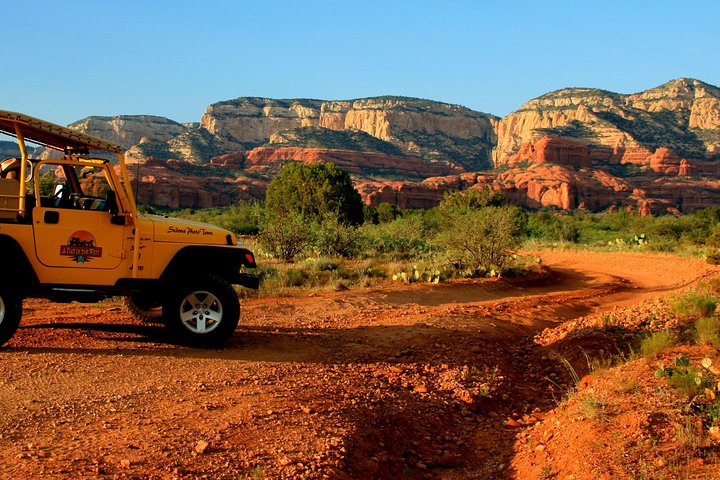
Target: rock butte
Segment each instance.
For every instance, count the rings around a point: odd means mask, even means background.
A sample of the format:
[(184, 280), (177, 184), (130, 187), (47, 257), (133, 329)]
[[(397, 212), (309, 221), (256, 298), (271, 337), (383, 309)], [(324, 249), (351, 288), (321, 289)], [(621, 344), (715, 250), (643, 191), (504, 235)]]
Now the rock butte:
[(455, 105), (403, 97), (382, 97), (345, 101), (242, 98), (209, 105), (199, 123), (183, 124), (155, 116), (92, 117), (72, 124), (73, 128), (123, 144), (129, 157), (141, 163), (139, 201), (176, 208), (221, 206), (263, 197), (268, 181), (289, 161), (336, 163), (350, 173), (366, 204), (389, 202), (405, 208), (428, 208), (439, 204), (445, 192), (477, 188), (493, 188), (515, 203), (531, 207), (553, 206), (564, 209), (583, 207), (594, 211), (628, 206), (647, 213), (690, 212), (720, 203), (720, 89), (697, 80), (681, 78), (641, 93), (627, 95), (586, 88), (563, 89), (535, 98), (503, 119)]

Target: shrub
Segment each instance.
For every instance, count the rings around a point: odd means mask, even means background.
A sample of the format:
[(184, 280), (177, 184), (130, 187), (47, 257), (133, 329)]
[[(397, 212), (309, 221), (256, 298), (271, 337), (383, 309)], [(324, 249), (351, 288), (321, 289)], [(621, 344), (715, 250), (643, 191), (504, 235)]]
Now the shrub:
[(387, 223), (375, 225), (371, 224), (364, 224), (359, 231), (359, 240), (366, 255), (370, 256), (387, 255), (395, 259), (409, 259), (419, 257), (430, 252), (431, 248), (430, 240), (433, 236), (433, 227), (427, 224), (423, 215), (409, 215)]
[(230, 207), (218, 218), (218, 225), (231, 231), (238, 235), (258, 235), (264, 216), (264, 207), (258, 203), (240, 203), (239, 205)]
[(483, 209), (464, 214), (456, 218), (451, 227), (439, 236), (438, 242), (447, 249), (448, 260), (459, 268), (469, 270), (478, 274), (493, 271), (501, 274), (509, 265), (515, 248), (518, 244), (518, 236), (522, 228), (518, 220), (517, 207), (488, 207)]
[(579, 230), (575, 223), (574, 217), (562, 214), (553, 214), (546, 212), (540, 212), (528, 216), (527, 227), (527, 235), (532, 238), (555, 242), (577, 242), (579, 235)]
[(720, 265), (720, 249), (714, 248), (713, 247), (706, 255), (706, 261), (708, 264), (715, 265)]
[(720, 347), (720, 318), (716, 317), (709, 317), (707, 318), (701, 318), (695, 322), (695, 335), (698, 343), (708, 343)]
[(305, 285), (307, 281), (309, 276), (305, 269), (289, 269), (282, 273), (281, 280), (283, 286), (294, 287), (299, 287)]
[(486, 207), (493, 206), (498, 207), (504, 204), (504, 198), (502, 194), (489, 188), (477, 189), (472, 188), (461, 192), (454, 192), (445, 194), (439, 208), (445, 215), (463, 215)]
[(720, 248), (720, 224), (717, 224), (712, 231), (707, 239), (706, 244), (714, 249)]
[(369, 205), (363, 205), (363, 213), (364, 223), (375, 224), (379, 223), (379, 216), (376, 207)]
[(715, 375), (712, 370), (712, 361), (708, 358), (703, 359), (701, 369), (697, 369), (690, 365), (690, 358), (683, 354), (675, 359), (674, 364), (670, 366), (661, 366), (655, 373), (656, 378), (666, 378), (669, 384), (691, 400), (698, 395), (710, 391), (709, 400), (714, 401), (716, 398), (713, 392), (717, 387), (717, 380)]
[(717, 297), (708, 293), (696, 291), (692, 291), (687, 293), (675, 295), (670, 298), (673, 312), (681, 318), (699, 318), (708, 317), (714, 314), (717, 306)]
[(380, 223), (387, 223), (393, 221), (402, 214), (396, 206), (386, 202), (383, 202), (378, 205), (377, 209), (378, 221)]
[(658, 354), (672, 346), (675, 340), (673, 334), (668, 331), (657, 331), (649, 336), (642, 339), (640, 343), (640, 352), (646, 359), (655, 358)]
[(355, 255), (359, 247), (359, 236), (357, 228), (339, 222), (337, 218), (332, 216), (326, 216), (321, 223), (312, 225), (314, 236), (314, 244), (319, 254), (323, 255), (336, 256), (351, 257)]
[(270, 217), (266, 220), (258, 237), (260, 244), (270, 255), (285, 261), (292, 261), (299, 255), (304, 252), (311, 243), (312, 239), (312, 232), (310, 227), (301, 215), (297, 214), (288, 214), (287, 216), (281, 217), (274, 216)]
[(582, 400), (579, 406), (580, 412), (587, 418), (593, 420), (606, 421), (608, 420), (607, 407), (606, 403), (601, 399), (597, 398), (591, 394)]

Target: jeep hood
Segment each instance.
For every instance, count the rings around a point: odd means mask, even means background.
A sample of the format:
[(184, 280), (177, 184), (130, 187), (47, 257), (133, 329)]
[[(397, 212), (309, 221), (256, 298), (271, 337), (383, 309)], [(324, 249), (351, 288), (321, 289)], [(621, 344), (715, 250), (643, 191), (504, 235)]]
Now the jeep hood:
[(213, 225), (174, 218), (155, 215), (141, 215), (141, 231), (145, 237), (152, 230), (154, 241), (159, 242), (180, 243), (198, 245), (237, 245), (237, 237), (229, 231)]

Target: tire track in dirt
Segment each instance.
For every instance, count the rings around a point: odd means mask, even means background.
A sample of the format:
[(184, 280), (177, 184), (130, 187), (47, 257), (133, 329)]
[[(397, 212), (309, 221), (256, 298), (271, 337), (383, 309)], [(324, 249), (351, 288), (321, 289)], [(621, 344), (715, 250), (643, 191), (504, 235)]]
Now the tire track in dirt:
[(138, 324), (115, 305), (57, 305), (37, 300), (27, 301), (22, 327), (0, 355), (0, 477), (117, 477), (239, 478), (248, 475), (269, 478), (501, 478), (508, 475), (515, 432), (503, 424), (511, 414), (526, 415), (553, 405), (547, 387), (557, 365), (534, 350), (531, 338), (539, 329), (601, 309), (679, 288), (718, 269), (696, 261), (671, 257), (573, 252), (541, 252), (552, 274), (534, 278), (461, 281), (436, 286), (388, 284), (378, 289), (244, 300), (241, 326), (224, 350), (199, 350), (168, 345), (159, 326)]

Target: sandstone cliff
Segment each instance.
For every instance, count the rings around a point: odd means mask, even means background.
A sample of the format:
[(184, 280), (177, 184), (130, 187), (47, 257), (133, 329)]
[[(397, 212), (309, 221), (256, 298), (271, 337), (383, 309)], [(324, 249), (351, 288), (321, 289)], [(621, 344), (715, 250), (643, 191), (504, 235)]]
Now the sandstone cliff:
[(408, 208), (426, 208), (437, 205), (446, 191), (488, 187), (500, 191), (513, 202), (531, 207), (586, 208), (593, 210), (630, 206), (658, 213), (677, 210), (689, 212), (720, 202), (720, 94), (720, 89), (693, 79), (679, 79), (641, 93), (627, 95), (586, 88), (567, 88), (538, 97), (502, 119), (455, 105), (403, 97), (380, 97), (343, 101), (303, 99), (285, 100), (245, 97), (209, 105), (200, 122), (184, 124), (153, 116), (92, 117), (73, 124), (73, 128), (126, 145), (128, 157), (141, 162), (151, 159), (141, 171), (140, 202), (176, 207), (226, 205), (243, 199), (262, 198), (265, 186), (285, 162), (333, 162), (350, 172), (366, 203), (375, 204), (386, 201)]
[(186, 126), (163, 117), (143, 115), (123, 115), (112, 117), (89, 117), (69, 125), (69, 127), (122, 145), (128, 149), (143, 142), (145, 143), (158, 144), (167, 142), (186, 131)]
[(318, 126), (322, 101), (308, 99), (284, 100), (250, 97), (243, 97), (234, 100), (224, 101), (209, 105), (206, 109), (201, 119), (200, 126), (214, 136), (219, 146), (224, 153), (250, 148), (267, 143), (273, 134), (279, 131), (303, 127)]
[(328, 147), (321, 144), (329, 138), (328, 131), (363, 134), (376, 141), (375, 149), (363, 150), (418, 156), (430, 161), (450, 162), (469, 170), (490, 168), (490, 152), (495, 143), (495, 126), (499, 118), (460, 106), (425, 100), (403, 97), (381, 97), (344, 101), (330, 101), (307, 99), (282, 100), (251, 97), (243, 97), (209, 105), (198, 124), (183, 125), (161, 117), (141, 116), (90, 117), (75, 123), (71, 127), (124, 145), (133, 159), (149, 158), (181, 159), (192, 163), (205, 164), (213, 157), (272, 143), (282, 143), (292, 136), (304, 139), (304, 144), (295, 143), (290, 146), (313, 147)]
[(456, 105), (403, 97), (381, 97), (344, 101), (294, 100), (277, 100), (246, 97), (207, 106), (200, 125), (216, 137), (218, 145), (225, 151), (239, 150), (266, 144), (277, 132), (309, 127), (321, 127), (329, 130), (362, 132), (395, 146), (405, 153), (425, 158), (452, 161), (468, 169), (489, 168), (490, 151), (495, 142), (494, 126), (498, 118)]
[(613, 164), (630, 163), (650, 167), (650, 157), (661, 148), (666, 148), (689, 160), (720, 160), (720, 89), (694, 79), (678, 79), (648, 91), (631, 95), (624, 95), (600, 90), (576, 88), (559, 90), (534, 99), (500, 121), (498, 125), (498, 141), (493, 153), (493, 160), (496, 166), (507, 164), (512, 159), (517, 164), (517, 155), (524, 144), (532, 143), (547, 135), (571, 138), (585, 142), (592, 151), (600, 154), (592, 160)]

